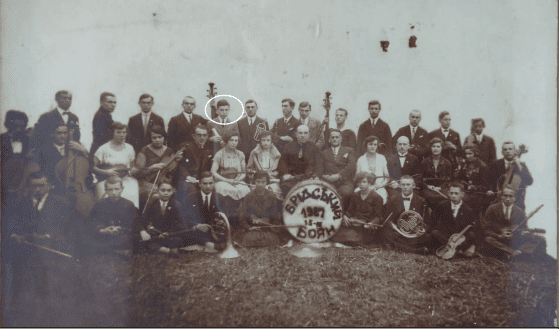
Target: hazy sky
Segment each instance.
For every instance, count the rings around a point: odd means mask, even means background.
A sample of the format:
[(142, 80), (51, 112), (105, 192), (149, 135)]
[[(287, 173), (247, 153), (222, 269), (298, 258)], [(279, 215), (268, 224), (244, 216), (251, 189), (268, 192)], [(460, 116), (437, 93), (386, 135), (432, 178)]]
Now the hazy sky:
[[(530, 150), (523, 158), (535, 178), (535, 184), (528, 189), (527, 206), (529, 211), (542, 203), (546, 206), (529, 222), (529, 226), (547, 229), (548, 252), (556, 258), (557, 207), (556, 202), (556, 140), (557, 1), (340, 1), (75, 1), (2, 1), (1, 52), (2, 68), (1, 110), (20, 109), (26, 111), (33, 125), (40, 114), (53, 107), (56, 90), (70, 89), (74, 96), (72, 111), (79, 116), (84, 144), (89, 147), (92, 141), (91, 121), (99, 105), (99, 94), (107, 90), (117, 95), (118, 105), (113, 117), (124, 122), (139, 111), (138, 98), (144, 91), (155, 96), (154, 111), (167, 120), (180, 112), (182, 99), (191, 94), (197, 101), (196, 113), (203, 114), (209, 81), (216, 83), (219, 94), (233, 95), (242, 101), (252, 98), (259, 103), (259, 115), (271, 122), (281, 116), (281, 99), (289, 97), (297, 102), (310, 101), (313, 117), (322, 118), (325, 113), (321, 106), (325, 91), (332, 91), (332, 109), (343, 107), (349, 111), (348, 125), (355, 129), (368, 117), (367, 102), (377, 98), (382, 104), (381, 118), (389, 123), (393, 132), (408, 122), (409, 110), (418, 109), (424, 114), (421, 125), (429, 131), (438, 127), (437, 114), (446, 109), (452, 113), (452, 127), (464, 137), (468, 134), (472, 117), (483, 117), (487, 124), (486, 132), (500, 145), (505, 139), (526, 144)], [(407, 48), (410, 35), (417, 36), (417, 48)], [(390, 41), (387, 53), (380, 48), (380, 40)]]

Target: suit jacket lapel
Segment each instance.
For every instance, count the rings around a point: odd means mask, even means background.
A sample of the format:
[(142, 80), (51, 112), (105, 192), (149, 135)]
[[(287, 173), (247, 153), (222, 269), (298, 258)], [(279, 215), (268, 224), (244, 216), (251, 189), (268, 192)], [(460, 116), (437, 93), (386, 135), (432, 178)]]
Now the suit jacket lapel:
[[(183, 113), (180, 114), (178, 119), (179, 123), (179, 124), (188, 129), (192, 126), (191, 125), (186, 118), (183, 111)], [(192, 113), (192, 120), (194, 120), (194, 116)]]

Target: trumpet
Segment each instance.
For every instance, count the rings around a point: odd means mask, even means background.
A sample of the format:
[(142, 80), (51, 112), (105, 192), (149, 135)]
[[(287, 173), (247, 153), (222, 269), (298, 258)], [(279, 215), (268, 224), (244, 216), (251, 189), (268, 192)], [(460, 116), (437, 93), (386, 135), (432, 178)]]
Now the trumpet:
[(254, 139), (255, 141), (259, 142), (260, 138), (260, 134), (266, 130), (266, 124), (263, 122), (262, 122), (257, 125), (257, 128), (255, 132)]

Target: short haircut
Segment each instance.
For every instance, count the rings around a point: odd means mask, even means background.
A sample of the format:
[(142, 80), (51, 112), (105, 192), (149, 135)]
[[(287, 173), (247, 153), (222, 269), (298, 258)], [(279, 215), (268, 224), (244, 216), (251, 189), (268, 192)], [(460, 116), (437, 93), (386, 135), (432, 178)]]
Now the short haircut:
[(439, 137), (436, 137), (432, 138), (429, 142), (429, 147), (432, 147), (434, 144), (439, 143), (441, 144), (441, 148), (443, 146), (443, 142), (442, 139), (438, 138)]
[(29, 120), (27, 114), (21, 111), (15, 110), (10, 110), (6, 112), (4, 126), (8, 129), (15, 129), (16, 125), (15, 126), (15, 121), (20, 120), (24, 122), (25, 126), (27, 126)]
[(449, 186), (449, 190), (454, 187), (455, 188), (460, 188), (461, 192), (464, 192), (464, 186), (461, 182), (457, 181), (452, 181), (454, 182), (451, 182)]
[(188, 98), (193, 100), (196, 105), (196, 99), (195, 101), (194, 97), (190, 96), (185, 96), (187, 97), (184, 97), (183, 101), (184, 103), (184, 99)]
[(202, 179), (207, 178), (212, 178), (213, 181), (214, 178), (212, 173), (208, 171), (204, 171), (199, 174), (199, 182), (203, 181), (202, 180)]
[(272, 136), (273, 135), (271, 131), (263, 131), (260, 135), (260, 141), (262, 141), (262, 138), (270, 136), (271, 138)]
[(484, 129), (486, 127), (484, 119), (480, 118), (473, 118), (471, 121), (471, 132), (475, 131), (474, 130), (474, 127), (476, 124), (481, 122)]
[(440, 122), (446, 115), (450, 115), (451, 114), (447, 111), (443, 111), (441, 112), (440, 113), (438, 117)]
[(336, 111), (336, 112), (339, 111), (344, 112), (344, 113), (347, 118), (348, 114), (348, 111), (346, 109), (342, 108), (338, 108)]
[(108, 92), (103, 92), (102, 94), (101, 92), (100, 98), (100, 102), (103, 102), (106, 98), (107, 97), (116, 97), (115, 94)]
[(290, 107), (293, 108), (295, 107), (295, 101), (291, 100), (293, 99), (286, 98), (282, 100), (281, 103), (288, 102)]
[(358, 184), (360, 182), (364, 179), (366, 178), (368, 182), (372, 185), (374, 185), (376, 180), (376, 176), (372, 173), (362, 171), (356, 173), (354, 178), (354, 182)]
[(501, 148), (502, 148), (506, 145), (508, 144), (512, 144), (515, 149), (516, 149), (515, 143), (509, 140), (508, 141), (504, 141), (502, 144)]
[(379, 138), (375, 136), (369, 136), (363, 141), (362, 146), (363, 147), (361, 148), (366, 149), (368, 144), (372, 142), (377, 141), (377, 143), (380, 143)]
[(505, 189), (511, 190), (513, 193), (514, 194), (515, 194), (517, 190), (512, 186), (507, 184), (504, 184), (499, 194), (501, 196), (502, 196)]
[(121, 187), (123, 187), (123, 182), (121, 178), (117, 175), (112, 175), (114, 176), (110, 176), (106, 181), (105, 179), (104, 185), (106, 189), (109, 184), (120, 184)]
[(61, 120), (62, 121), (58, 121), (48, 127), (49, 129), (49, 134), (51, 135), (55, 134), (56, 130), (60, 127), (62, 126), (67, 127), (67, 125)]
[(245, 102), (245, 106), (249, 103), (254, 103), (256, 107), (258, 106), (256, 101), (255, 101), (251, 99), (250, 99)]
[(299, 109), (304, 108), (302, 107), (306, 107), (308, 106), (310, 111), (311, 110), (312, 110), (310, 103), (308, 101), (304, 101), (299, 104)]
[(463, 146), (463, 150), (464, 152), (469, 149), (470, 150), (474, 153), (474, 155), (478, 156), (479, 154), (479, 149), (477, 145), (473, 143), (467, 143)]
[(257, 179), (260, 179), (265, 178), (266, 180), (266, 184), (268, 184), (270, 183), (270, 179), (268, 173), (262, 170), (258, 170), (254, 175), (253, 180), (254, 183)]
[(229, 134), (224, 134), (226, 135), (222, 136), (222, 139), (224, 143), (228, 143), (231, 138), (237, 136), (240, 140), (240, 136), (239, 133), (235, 132), (233, 132)]
[(410, 112), (410, 117), (411, 115), (411, 114), (416, 113), (418, 113), (421, 117), (421, 111), (420, 111), (416, 109), (415, 109), (411, 111)]
[(412, 180), (412, 181), (415, 185), (415, 181), (413, 177), (409, 175), (403, 175), (400, 179), (400, 183), (403, 180)]
[(372, 105), (377, 105), (377, 104), (379, 105), (379, 109), (381, 109), (381, 103), (377, 100), (371, 100), (370, 102), (369, 100), (368, 107), (370, 107)]
[(150, 140), (151, 138), (151, 133), (155, 133), (161, 135), (166, 138), (167, 136), (165, 130), (162, 126), (158, 125), (155, 125), (151, 127), (150, 132)]
[(157, 186), (158, 188), (162, 186), (160, 185), (167, 184), (174, 188), (174, 186), (172, 181), (173, 180), (167, 177), (164, 177), (158, 181)]
[(230, 105), (228, 101), (224, 99), (222, 99), (217, 102), (216, 107), (218, 109), (223, 106), (227, 106), (230, 107)]
[(335, 132), (340, 134), (340, 138), (342, 134), (341, 130), (336, 128), (331, 128), (330, 131), (330, 135)]
[(66, 94), (72, 94), (69, 91), (65, 90), (61, 90), (57, 92), (56, 92), (55, 96), (55, 100), (58, 100), (61, 95)]
[(141, 100), (147, 98), (151, 98), (151, 101), (154, 101), (154, 97), (149, 94), (146, 93), (142, 94), (139, 98), (139, 102), (143, 101)]
[(117, 121), (113, 122), (111, 126), (111, 130), (112, 130), (114, 134), (115, 129), (116, 130), (126, 129), (127, 132), (128, 130), (128, 126), (120, 122)]
[(205, 125), (199, 124), (195, 126), (194, 133), (196, 130), (197, 129), (205, 130), (208, 134), (209, 130), (208, 127)]

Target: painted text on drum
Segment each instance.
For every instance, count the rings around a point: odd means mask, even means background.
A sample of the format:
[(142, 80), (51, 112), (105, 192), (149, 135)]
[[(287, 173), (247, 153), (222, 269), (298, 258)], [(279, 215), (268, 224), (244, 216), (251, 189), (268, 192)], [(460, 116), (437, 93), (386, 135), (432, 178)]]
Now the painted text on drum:
[(316, 188), (309, 194), (308, 189), (304, 189), (301, 193), (291, 196), (288, 201), (289, 201), (293, 204), (286, 203), (285, 209), (289, 214), (293, 214), (295, 212), (295, 208), (299, 202), (303, 202), (309, 198), (322, 201), (329, 204), (331, 209), (334, 214), (334, 221), (342, 218), (342, 212), (339, 200), (335, 194), (331, 192), (329, 194), (327, 189), (323, 187), (322, 189), (322, 193), (320, 193), (320, 188)]
[(306, 238), (316, 239), (320, 239), (321, 237), (325, 237), (325, 233), (330, 237), (334, 235), (336, 231), (335, 227), (332, 225), (328, 228), (318, 228), (318, 222), (317, 225), (317, 229), (308, 229), (307, 231), (306, 227), (299, 227), (297, 234), (297, 237), (305, 239)]

